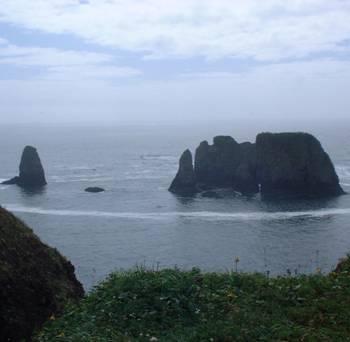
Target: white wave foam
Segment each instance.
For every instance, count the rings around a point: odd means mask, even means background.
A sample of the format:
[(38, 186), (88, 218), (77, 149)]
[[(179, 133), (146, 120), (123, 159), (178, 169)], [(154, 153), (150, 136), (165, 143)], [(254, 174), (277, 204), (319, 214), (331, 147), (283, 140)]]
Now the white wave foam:
[(102, 173), (98, 173), (94, 172), (92, 173), (88, 173), (90, 174), (85, 173), (81, 174), (77, 174), (59, 175), (51, 175), (50, 178), (53, 179), (60, 179), (67, 178), (65, 179), (74, 178), (72, 179), (79, 178), (98, 177), (103, 177), (106, 175)]
[(90, 165), (92, 166), (86, 165), (80, 165), (72, 166), (62, 165), (58, 165), (54, 166), (55, 169), (66, 170), (92, 170), (97, 168), (98, 167), (103, 167), (103, 165), (101, 164), (99, 165)]
[(338, 175), (341, 180), (349, 180), (350, 178), (350, 166), (341, 165), (337, 165), (336, 167), (336, 171)]
[(4, 185), (1, 184), (3, 182), (9, 179), (11, 177), (7, 178), (0, 178), (0, 186), (0, 190), (4, 190), (8, 188), (8, 186)]
[(146, 180), (163, 179), (168, 177), (166, 176), (160, 176), (162, 175), (156, 176), (144, 176), (140, 175), (142, 176), (127, 176), (122, 179), (127, 180)]
[(91, 174), (86, 174), (72, 175), (66, 176), (69, 178), (75, 179), (86, 178), (93, 178), (104, 177), (104, 174), (93, 173)]
[(167, 178), (170, 176), (174, 176), (174, 171), (172, 170), (164, 170), (159, 168), (155, 168), (153, 169), (149, 169), (137, 171), (128, 171), (124, 172), (122, 179), (127, 180), (141, 180), (156, 179), (160, 179)]
[(178, 160), (178, 158), (177, 157), (169, 155), (164, 155), (150, 154), (148, 155), (143, 155), (139, 158), (146, 160), (155, 160), (172, 161)]
[(194, 219), (216, 221), (243, 221), (278, 220), (284, 220), (296, 218), (319, 218), (337, 215), (350, 215), (350, 208), (336, 209), (326, 209), (309, 211), (287, 212), (245, 212), (235, 213), (213, 212), (206, 211), (190, 212), (152, 212), (148, 213), (118, 212), (91, 211), (71, 210), (60, 210), (18, 206), (13, 204), (3, 206), (10, 211), (24, 213), (30, 213), (44, 215), (67, 216), (114, 217), (112, 218), (131, 219), (165, 220), (171, 218), (177, 218)]
[(74, 177), (66, 176), (51, 176), (50, 179), (55, 183), (61, 183), (80, 182), (97, 182), (110, 181), (114, 179), (111, 177), (97, 177), (94, 175), (93, 175), (90, 177), (86, 175), (85, 175), (81, 177), (79, 176), (72, 176)]

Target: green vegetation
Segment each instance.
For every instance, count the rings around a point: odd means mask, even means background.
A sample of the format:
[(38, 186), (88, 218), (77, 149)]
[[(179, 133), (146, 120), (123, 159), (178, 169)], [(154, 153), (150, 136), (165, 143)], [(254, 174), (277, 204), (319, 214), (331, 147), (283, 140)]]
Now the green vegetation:
[(119, 272), (113, 274), (77, 305), (70, 306), (62, 317), (50, 321), (36, 338), (36, 341), (203, 341), (350, 341), (350, 259), (348, 258), (338, 266), (336, 271), (326, 275), (319, 274), (308, 276), (269, 278), (261, 274), (221, 273), (201, 273), (197, 268), (191, 271), (169, 270), (155, 271), (140, 269), (123, 273)]

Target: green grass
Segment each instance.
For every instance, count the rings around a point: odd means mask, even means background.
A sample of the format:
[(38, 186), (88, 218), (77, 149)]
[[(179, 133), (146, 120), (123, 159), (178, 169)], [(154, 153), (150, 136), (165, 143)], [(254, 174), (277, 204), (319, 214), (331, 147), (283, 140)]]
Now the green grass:
[(35, 341), (270, 341), (350, 341), (350, 261), (348, 257), (336, 271), (326, 275), (319, 274), (308, 276), (268, 278), (262, 274), (220, 273), (201, 273), (197, 268), (191, 271), (169, 270), (154, 271), (142, 269), (114, 273), (77, 305), (68, 307), (64, 315), (47, 323)]

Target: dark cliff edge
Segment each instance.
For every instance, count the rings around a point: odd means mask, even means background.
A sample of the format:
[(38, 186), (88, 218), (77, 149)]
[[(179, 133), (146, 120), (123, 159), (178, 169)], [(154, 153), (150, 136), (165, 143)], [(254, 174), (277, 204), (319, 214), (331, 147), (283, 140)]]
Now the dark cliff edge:
[(2, 184), (9, 185), (15, 184), (21, 187), (26, 188), (36, 188), (45, 186), (47, 184), (44, 170), (39, 155), (35, 147), (30, 146), (26, 146), (23, 151), (20, 163), (19, 170), (19, 175), (9, 180), (2, 183)]
[[(263, 198), (316, 197), (338, 196), (345, 193), (339, 183), (339, 179), (330, 158), (316, 138), (310, 134), (304, 133), (262, 133), (257, 136), (255, 143), (246, 142), (239, 143), (229, 136), (218, 136), (214, 138), (213, 145), (209, 145), (207, 141), (203, 141), (196, 150), (195, 157), (195, 166), (192, 165), (192, 156), (190, 151), (186, 150), (180, 160), (179, 170), (169, 190), (174, 193), (182, 194), (190, 186), (193, 192), (199, 192), (217, 188), (226, 188), (247, 195), (261, 194)], [(188, 159), (183, 158), (185, 153)]]
[(0, 207), (0, 335), (2, 341), (16, 341), (29, 340), (34, 330), (38, 329), (48, 318), (61, 312), (68, 301), (74, 301), (80, 299), (84, 294), (83, 287), (75, 277), (73, 265), (54, 249), (42, 243), (32, 230), (12, 214)]

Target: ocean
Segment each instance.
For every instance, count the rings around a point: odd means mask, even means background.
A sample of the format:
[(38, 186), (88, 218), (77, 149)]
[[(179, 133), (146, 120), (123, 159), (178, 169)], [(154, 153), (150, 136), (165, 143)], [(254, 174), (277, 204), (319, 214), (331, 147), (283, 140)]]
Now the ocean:
[[(194, 150), (203, 139), (211, 142), (214, 135), (231, 135), (238, 141), (254, 141), (257, 132), (308, 131), (317, 137), (334, 162), (344, 190), (350, 192), (350, 122), (258, 122), (254, 121), (232, 122), (189, 122), (180, 124), (106, 125), (1, 125), (0, 130), (0, 179), (4, 180), (17, 175), (21, 152), (25, 145), (37, 146), (49, 184), (41, 193), (29, 193), (15, 186), (0, 185), (0, 205), (13, 212), (28, 224), (43, 241), (56, 248), (74, 264), (78, 277), (88, 290), (105, 278), (111, 271), (141, 266), (162, 268), (175, 266), (185, 269), (199, 267), (206, 271), (223, 271), (232, 270), (268, 273), (272, 275), (310, 273), (318, 270), (329, 272), (341, 257), (350, 252), (350, 195), (331, 199), (296, 201), (262, 202), (259, 197), (248, 198), (224, 191), (218, 198), (210, 198), (199, 195), (191, 198), (180, 197), (166, 191), (177, 171), (179, 157), (186, 148)], [(106, 189), (105, 193), (94, 194), (83, 192), (87, 186), (100, 186)]]

